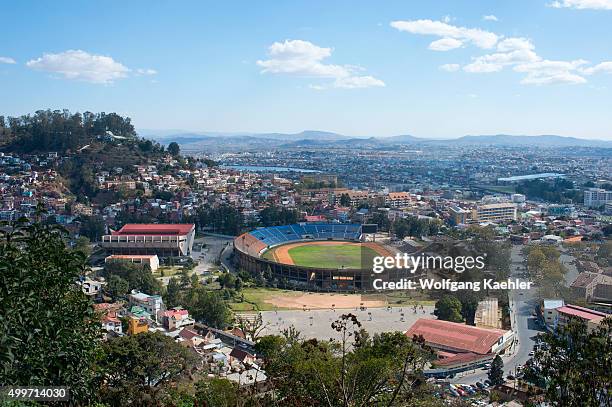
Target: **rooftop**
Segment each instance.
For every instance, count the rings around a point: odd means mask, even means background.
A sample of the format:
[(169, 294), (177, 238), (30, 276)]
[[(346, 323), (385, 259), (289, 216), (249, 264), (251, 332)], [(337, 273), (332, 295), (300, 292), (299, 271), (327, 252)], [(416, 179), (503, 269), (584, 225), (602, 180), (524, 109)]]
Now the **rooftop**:
[(606, 317), (608, 315), (601, 312), (578, 306), (569, 304), (568, 305), (558, 308), (557, 311), (564, 314), (571, 316), (577, 317), (588, 321), (595, 320), (600, 320)]
[(556, 309), (564, 306), (564, 300), (562, 299), (543, 299), (544, 309)]
[(112, 232), (112, 235), (184, 235), (190, 233), (195, 228), (195, 224), (125, 224), (120, 230)]
[(480, 354), (486, 354), (490, 352), (492, 348), (506, 332), (505, 330), (480, 328), (459, 323), (439, 320), (419, 319), (406, 333), (407, 336), (420, 335), (424, 337), (425, 341), (431, 344), (460, 351), (469, 352)]

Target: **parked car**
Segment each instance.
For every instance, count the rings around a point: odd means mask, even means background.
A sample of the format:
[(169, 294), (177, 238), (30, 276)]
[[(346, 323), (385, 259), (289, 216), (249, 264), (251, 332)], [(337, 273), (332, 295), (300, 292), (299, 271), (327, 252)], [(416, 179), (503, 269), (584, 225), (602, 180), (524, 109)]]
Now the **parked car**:
[(484, 389), (485, 387), (485, 385), (481, 382), (476, 382), (476, 386), (480, 389)]

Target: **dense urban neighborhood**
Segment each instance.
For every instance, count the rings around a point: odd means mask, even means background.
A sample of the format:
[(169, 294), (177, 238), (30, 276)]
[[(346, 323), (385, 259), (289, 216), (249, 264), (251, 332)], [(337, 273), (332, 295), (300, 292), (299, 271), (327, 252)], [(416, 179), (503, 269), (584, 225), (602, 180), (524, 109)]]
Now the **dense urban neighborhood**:
[[(97, 399), (108, 405), (180, 405), (180, 400), (201, 400), (207, 405), (318, 405), (341, 393), (352, 400), (348, 405), (408, 405), (416, 397), (431, 405), (509, 403), (544, 405), (573, 397), (589, 406), (610, 403), (610, 357), (610, 341), (612, 305), (612, 159), (608, 148), (573, 149), (470, 145), (453, 146), (412, 140), (393, 143), (394, 149), (358, 146), (310, 147), (279, 146), (242, 152), (186, 153), (180, 139), (154, 141), (139, 137), (129, 119), (113, 114), (41, 111), (19, 118), (0, 118), (0, 172), (3, 286), (0, 298), (2, 313), (2, 384), (67, 385), (82, 405)], [(363, 255), (374, 255), (485, 256), (486, 267), (453, 274), (446, 266), (427, 266), (408, 278), (437, 282), (441, 288), (375, 292)], [(594, 365), (602, 366), (582, 383), (567, 382), (567, 377)], [(78, 357), (55, 352), (80, 341), (88, 345)], [(580, 363), (557, 366), (570, 352), (577, 352)], [(68, 332), (62, 326), (61, 308), (73, 313)], [(486, 280), (483, 290), (453, 289), (451, 284), (472, 287)], [(24, 346), (25, 336), (40, 329), (47, 331)], [(345, 380), (362, 383), (363, 388), (347, 390)], [(596, 390), (586, 398), (579, 386), (592, 386)], [(98, 348), (104, 356), (92, 363), (89, 358)], [(54, 363), (75, 363), (66, 369), (50, 368)], [(48, 352), (44, 360), (31, 355), (42, 349)], [(563, 348), (580, 340), (583, 349)], [(48, 324), (36, 315), (47, 310)], [(358, 263), (349, 263), (356, 246)], [(17, 316), (32, 319), (26, 328)]]

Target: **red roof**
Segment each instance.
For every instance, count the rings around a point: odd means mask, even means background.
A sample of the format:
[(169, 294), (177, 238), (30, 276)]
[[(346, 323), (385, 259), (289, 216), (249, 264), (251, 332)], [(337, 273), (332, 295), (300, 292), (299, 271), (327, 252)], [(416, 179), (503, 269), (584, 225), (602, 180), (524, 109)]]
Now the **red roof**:
[(112, 235), (185, 235), (191, 232), (195, 226), (194, 224), (125, 224), (120, 230), (112, 232)]
[(184, 339), (189, 340), (197, 336), (199, 336), (198, 333), (193, 331), (186, 328), (184, 328), (179, 332), (179, 336)]
[(165, 311), (163, 314), (164, 317), (173, 317), (186, 316), (189, 314), (188, 310), (184, 309), (179, 310), (175, 309), (172, 309)]
[(471, 352), (479, 354), (486, 354), (490, 352), (492, 348), (507, 331), (496, 329), (490, 329), (480, 328), (463, 324), (439, 320), (419, 319), (405, 334), (410, 337), (422, 335), (427, 343), (454, 350), (466, 352)]
[(458, 364), (462, 364), (479, 360), (492, 357), (495, 354), (484, 354), (486, 355), (471, 353), (473, 352), (466, 352), (464, 353), (458, 353), (451, 356), (442, 358), (435, 361), (434, 364), (441, 367), (446, 366)]
[(606, 314), (604, 313), (581, 307), (573, 305), (567, 305), (556, 309), (558, 312), (564, 314), (581, 318), (587, 320), (599, 320), (605, 318)]

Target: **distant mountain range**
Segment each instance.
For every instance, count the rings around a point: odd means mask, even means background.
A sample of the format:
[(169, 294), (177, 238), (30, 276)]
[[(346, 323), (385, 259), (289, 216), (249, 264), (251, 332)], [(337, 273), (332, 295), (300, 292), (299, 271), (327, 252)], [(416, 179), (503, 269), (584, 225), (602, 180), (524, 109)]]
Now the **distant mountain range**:
[(409, 135), (402, 135), (387, 137), (353, 137), (331, 132), (308, 130), (297, 133), (230, 133), (208, 132), (196, 133), (177, 130), (171, 131), (140, 130), (139, 135), (154, 139), (163, 144), (174, 142), (179, 143), (183, 150), (229, 150), (266, 149), (272, 146), (280, 148), (311, 148), (340, 147), (344, 146), (352, 148), (387, 148), (397, 145), (420, 145), (495, 146), (516, 147), (525, 146), (548, 147), (589, 147), (612, 148), (612, 141), (600, 140), (592, 140), (554, 135), (520, 136), (514, 135), (469, 135), (457, 138), (439, 139), (433, 139), (421, 138)]

